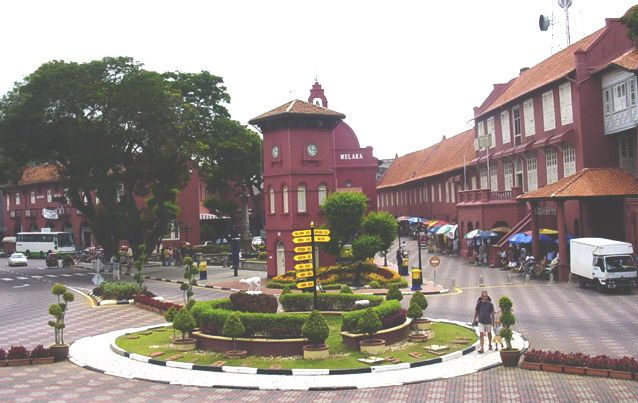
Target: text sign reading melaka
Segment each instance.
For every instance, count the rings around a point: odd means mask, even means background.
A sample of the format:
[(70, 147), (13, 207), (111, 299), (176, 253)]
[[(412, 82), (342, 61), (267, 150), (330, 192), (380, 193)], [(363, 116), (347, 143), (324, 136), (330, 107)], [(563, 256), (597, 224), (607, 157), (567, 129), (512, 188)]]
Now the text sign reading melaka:
[(292, 234), (293, 237), (303, 237), (310, 236), (311, 234), (311, 230), (296, 230), (298, 231), (293, 231)]
[(298, 246), (293, 249), (295, 253), (303, 253), (312, 252), (312, 246)]
[(293, 258), (294, 261), (302, 261), (311, 260), (313, 255), (311, 254), (303, 254), (299, 255), (294, 255)]
[(312, 238), (309, 236), (305, 236), (303, 237), (299, 237), (293, 238), (293, 243), (297, 244), (304, 243), (308, 243), (312, 242)]
[(297, 284), (297, 288), (301, 289), (302, 288), (307, 288), (315, 286), (313, 281), (307, 281), (305, 282), (301, 282)]
[(305, 272), (300, 272), (296, 273), (296, 277), (299, 278), (308, 278), (313, 276), (313, 271), (303, 271)]
[(362, 153), (342, 153), (344, 154), (340, 154), (340, 160), (361, 160), (364, 158), (363, 157)]
[(311, 263), (300, 263), (294, 265), (294, 269), (298, 270), (302, 270), (313, 269), (313, 264)]

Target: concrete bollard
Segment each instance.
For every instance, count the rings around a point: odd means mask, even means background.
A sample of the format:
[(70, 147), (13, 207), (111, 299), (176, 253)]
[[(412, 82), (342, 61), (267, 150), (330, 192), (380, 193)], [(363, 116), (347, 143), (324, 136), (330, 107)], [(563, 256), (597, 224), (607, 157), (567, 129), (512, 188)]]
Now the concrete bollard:
[(478, 286), (480, 287), (484, 287), (485, 286), (484, 281), (484, 277), (482, 274), (479, 278), (479, 282)]
[(529, 283), (530, 281), (530, 276), (529, 274), (525, 274), (525, 283)]
[(549, 278), (549, 282), (547, 283), (551, 284), (555, 284), (554, 276), (553, 272), (551, 274), (550, 272)]
[(455, 283), (455, 279), (453, 276), (450, 280), (450, 282), (449, 289), (451, 290), (455, 288), (456, 288)]
[(509, 271), (507, 274), (506, 284), (509, 285), (513, 284), (511, 278), (511, 274)]

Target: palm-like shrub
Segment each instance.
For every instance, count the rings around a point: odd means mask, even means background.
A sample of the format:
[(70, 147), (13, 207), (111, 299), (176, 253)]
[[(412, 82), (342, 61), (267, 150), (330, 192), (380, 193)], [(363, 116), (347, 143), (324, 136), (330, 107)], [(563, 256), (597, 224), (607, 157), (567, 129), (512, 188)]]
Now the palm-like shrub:
[(418, 319), (422, 317), (423, 315), (423, 311), (420, 305), (413, 299), (410, 302), (410, 304), (407, 312), (407, 316), (412, 319)]
[(417, 303), (421, 308), (422, 310), (426, 310), (428, 306), (428, 303), (426, 298), (420, 291), (416, 291), (413, 295), (411, 299)]

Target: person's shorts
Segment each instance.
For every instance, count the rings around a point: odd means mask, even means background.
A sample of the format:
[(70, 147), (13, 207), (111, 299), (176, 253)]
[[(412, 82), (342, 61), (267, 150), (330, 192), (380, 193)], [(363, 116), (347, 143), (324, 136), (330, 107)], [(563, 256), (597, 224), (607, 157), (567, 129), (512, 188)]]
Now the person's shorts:
[(484, 333), (488, 333), (492, 332), (492, 330), (493, 326), (491, 324), (487, 324), (479, 323), (478, 326), (479, 332)]

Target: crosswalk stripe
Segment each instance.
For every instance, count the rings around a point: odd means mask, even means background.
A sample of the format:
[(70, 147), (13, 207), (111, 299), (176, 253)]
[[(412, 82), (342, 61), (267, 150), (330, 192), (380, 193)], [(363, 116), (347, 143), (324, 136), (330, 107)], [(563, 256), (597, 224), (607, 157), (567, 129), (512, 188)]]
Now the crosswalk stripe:
[(2, 278), (2, 280), (7, 281), (12, 281), (15, 279), (9, 278)]
[(54, 275), (48, 274), (50, 275), (44, 275), (47, 277), (53, 278), (57, 278), (58, 276), (59, 275)]
[(72, 275), (70, 274), (62, 274), (59, 276), (66, 277), (72, 277)]
[(31, 278), (41, 279), (44, 277), (37, 275), (32, 275)]
[(27, 277), (17, 277), (17, 279), (22, 280), (26, 280), (29, 278)]
[(86, 273), (72, 273), (77, 276), (82, 276), (87, 275)]

